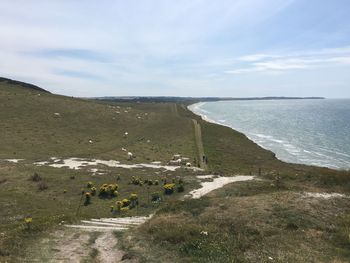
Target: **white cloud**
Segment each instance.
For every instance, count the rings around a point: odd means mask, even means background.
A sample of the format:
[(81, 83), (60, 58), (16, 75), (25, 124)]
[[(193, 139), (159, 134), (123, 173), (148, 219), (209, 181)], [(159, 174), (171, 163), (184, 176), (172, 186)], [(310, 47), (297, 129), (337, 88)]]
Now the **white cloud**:
[[(210, 0), (158, 0), (136, 1), (113, 0), (99, 1), (95, 0), (79, 1), (46, 0), (24, 1), (2, 0), (1, 4), (0, 29), (0, 72), (3, 76), (32, 82), (57, 93), (79, 96), (122, 95), (217, 95), (220, 90), (227, 90), (225, 95), (234, 95), (234, 88), (246, 85), (243, 73), (279, 73), (333, 65), (349, 65), (350, 47), (289, 53), (265, 52), (253, 53), (260, 49), (260, 35), (255, 31), (258, 27), (264, 34), (262, 38), (271, 33), (264, 23), (271, 25), (275, 17), (288, 9), (289, 5), (300, 1), (286, 0), (222, 0), (218, 2)], [(273, 37), (273, 43), (266, 43), (278, 48), (287, 42), (279, 43), (280, 36)], [(76, 55), (71, 55), (74, 50), (84, 50), (88, 58), (84, 59)], [(225, 73), (240, 74), (241, 82), (233, 82), (235, 78)], [(109, 59), (94, 59), (88, 54), (101, 54)], [(261, 86), (261, 81), (256, 83), (248, 83), (254, 93), (253, 86)], [(62, 50), (68, 51), (66, 55), (51, 55)], [(292, 42), (282, 48), (294, 49)], [(242, 56), (251, 52), (252, 55)]]
[(240, 61), (247, 62), (248, 65), (242, 65), (237, 68), (230, 70), (225, 70), (224, 73), (229, 74), (242, 74), (258, 72), (267, 73), (278, 73), (287, 72), (293, 70), (310, 69), (322, 67), (328, 67), (340, 65), (345, 65), (350, 63), (350, 47), (347, 46), (338, 48), (307, 51), (292, 52), (289, 54), (255, 54), (244, 56), (237, 59)]

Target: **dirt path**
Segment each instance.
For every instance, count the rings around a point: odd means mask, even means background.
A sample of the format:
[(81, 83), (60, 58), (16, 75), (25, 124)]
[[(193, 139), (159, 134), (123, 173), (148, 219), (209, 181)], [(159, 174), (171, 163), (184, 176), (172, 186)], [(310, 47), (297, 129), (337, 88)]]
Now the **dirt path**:
[(109, 263), (121, 262), (125, 253), (117, 249), (116, 250), (117, 240), (111, 231), (109, 231), (102, 234), (96, 239), (94, 244), (92, 247), (98, 251), (97, 258), (96, 258), (98, 262)]
[(201, 169), (207, 170), (207, 165), (203, 160), (203, 156), (205, 155), (204, 150), (203, 144), (202, 140), (201, 127), (197, 120), (193, 119), (195, 135), (196, 145), (197, 145), (198, 155), (200, 166)]
[(175, 102), (172, 107), (171, 105), (171, 110), (174, 115), (178, 117), (179, 117), (177, 106), (177, 105)]
[(191, 198), (196, 199), (200, 198), (205, 195), (217, 189), (221, 188), (226, 185), (234, 182), (238, 182), (254, 180), (255, 178), (254, 176), (238, 175), (230, 177), (216, 177), (213, 175), (200, 175), (202, 176), (197, 176), (197, 178), (203, 180), (212, 179), (212, 181), (207, 181), (201, 182), (201, 188), (195, 189), (190, 192), (189, 195)]
[(114, 263), (118, 262), (129, 263), (136, 263), (136, 259), (132, 258), (123, 251), (118, 248), (118, 240), (114, 232), (124, 231), (132, 227), (136, 227), (152, 217), (151, 216), (145, 217), (134, 217), (112, 218), (106, 218), (86, 220), (81, 220), (80, 224), (72, 225), (64, 225), (58, 230), (50, 234), (33, 247), (30, 257), (35, 262), (67, 262), (71, 263), (86, 262)]

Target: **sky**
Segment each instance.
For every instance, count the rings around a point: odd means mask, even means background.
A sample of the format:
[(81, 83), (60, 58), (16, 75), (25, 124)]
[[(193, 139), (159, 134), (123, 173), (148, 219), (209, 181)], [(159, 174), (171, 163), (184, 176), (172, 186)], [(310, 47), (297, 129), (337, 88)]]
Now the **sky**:
[(146, 0), (83, 0), (0, 0), (0, 76), (33, 83), (54, 93), (80, 97), (117, 96), (209, 96), (232, 97), (279, 96), (322, 96), (330, 98), (350, 98), (350, 0)]

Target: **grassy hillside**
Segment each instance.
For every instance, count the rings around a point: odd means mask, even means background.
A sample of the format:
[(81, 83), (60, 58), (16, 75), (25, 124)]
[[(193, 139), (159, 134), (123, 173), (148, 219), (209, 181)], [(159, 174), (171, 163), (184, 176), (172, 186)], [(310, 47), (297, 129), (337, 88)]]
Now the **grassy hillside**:
[[(20, 158), (34, 160), (47, 158), (51, 156), (63, 156), (96, 157), (125, 159), (125, 153), (120, 149), (123, 147), (134, 153), (138, 162), (148, 159), (153, 160), (169, 160), (174, 153), (179, 152), (189, 156), (193, 156), (193, 143), (192, 124), (190, 120), (179, 117), (176, 113), (174, 104), (135, 104), (121, 103), (109, 105), (92, 101), (59, 96), (7, 84), (0, 82), (0, 127), (2, 134), (0, 141), (0, 158)], [(126, 138), (122, 137), (126, 131), (130, 134)]]
[[(170, 173), (163, 173), (156, 169), (124, 169), (99, 166), (105, 174), (96, 176), (87, 169), (77, 170), (32, 165), (36, 161), (45, 161), (52, 157), (79, 157), (117, 160), (127, 164), (157, 161), (168, 162), (175, 153), (180, 153), (192, 160), (196, 156), (192, 120), (180, 117), (175, 104), (135, 104), (121, 103), (109, 105), (105, 103), (59, 96), (16, 85), (0, 82), (0, 158), (0, 183), (1, 187), (0, 198), (0, 263), (2, 255), (8, 261), (17, 255), (24, 256), (28, 244), (43, 235), (62, 220), (73, 222), (80, 218), (111, 217), (110, 206), (115, 205), (115, 201), (130, 197), (130, 193), (137, 193), (140, 201), (139, 209), (131, 211), (127, 215), (140, 214), (148, 214), (156, 208), (148, 202), (152, 192), (162, 192), (162, 179), (171, 182), (174, 178), (190, 176), (193, 171), (181, 170)], [(105, 199), (93, 197), (91, 205), (81, 207), (78, 216), (76, 212), (81, 199), (81, 190), (88, 191), (86, 185), (90, 180), (97, 188), (105, 183), (119, 183), (119, 198)], [(143, 187), (130, 184), (132, 176), (140, 177), (142, 181), (148, 179), (160, 181), (159, 186)], [(32, 232), (25, 232), (24, 218), (29, 216), (33, 218)], [(127, 161), (127, 155), (123, 148), (133, 153), (135, 158), (131, 161)], [(37, 172), (42, 180), (35, 183), (30, 177)], [(16, 164), (8, 162), (3, 159), (25, 159)], [(190, 179), (186, 187), (188, 191), (193, 183)], [(40, 190), (40, 184), (45, 184), (48, 189)], [(169, 198), (178, 198), (176, 194)], [(123, 136), (126, 131), (128, 136)]]
[[(80, 219), (119, 216), (111, 214), (110, 208), (118, 200), (129, 197), (131, 193), (138, 193), (140, 204), (138, 208), (131, 210), (122, 215), (144, 215), (156, 212), (152, 220), (140, 227), (118, 236), (120, 246), (131, 255), (142, 262), (333, 262), (347, 262), (350, 256), (350, 198), (323, 199), (306, 197), (304, 192), (335, 192), (350, 195), (350, 173), (303, 165), (288, 164), (276, 159), (273, 153), (263, 149), (249, 140), (242, 134), (225, 127), (205, 122), (191, 112), (181, 103), (153, 103), (101, 102), (58, 96), (8, 82), (0, 82), (0, 261), (19, 262), (24, 258), (28, 261), (41, 258), (41, 253), (47, 253), (46, 259), (55, 251), (46, 240), (48, 235), (60, 229), (59, 222), (76, 222)], [(200, 124), (204, 150), (209, 159), (207, 173), (224, 175), (245, 174), (255, 174), (260, 180), (230, 184), (198, 200), (181, 201), (182, 196), (198, 186), (194, 171), (183, 169), (171, 172), (154, 169), (124, 169), (99, 166), (104, 174), (93, 174), (88, 167), (78, 170), (33, 165), (34, 161), (46, 161), (52, 156), (62, 158), (77, 157), (91, 159), (117, 160), (127, 164), (157, 161), (165, 163), (177, 152), (190, 158), (191, 162), (199, 162), (193, 123), (194, 118)], [(92, 197), (91, 204), (78, 208), (82, 198), (82, 190), (89, 191), (86, 184), (91, 181), (97, 188), (105, 183), (118, 183), (119, 196), (114, 198)], [(150, 193), (162, 191), (162, 181), (178, 183), (180, 177), (185, 183), (185, 191), (164, 197), (164, 202), (156, 205), (150, 202)], [(159, 181), (160, 185), (142, 186), (130, 184), (132, 176)], [(29, 231), (24, 223), (25, 217), (33, 217), (33, 223)], [(136, 156), (129, 162), (123, 147)], [(36, 182), (30, 177), (37, 172), (42, 179)], [(25, 159), (17, 163), (11, 163), (3, 159)]]
[(174, 202), (159, 211), (155, 217), (136, 230), (124, 234), (123, 247), (137, 257), (142, 258), (141, 262), (290, 262), (349, 262), (350, 256), (350, 249), (349, 230), (350, 218), (349, 199), (328, 199), (306, 198), (301, 194), (303, 189), (290, 187), (281, 189), (273, 185), (273, 181), (261, 181), (259, 182), (244, 182), (228, 185), (221, 189), (213, 192), (206, 197), (199, 200), (190, 200), (183, 202)]

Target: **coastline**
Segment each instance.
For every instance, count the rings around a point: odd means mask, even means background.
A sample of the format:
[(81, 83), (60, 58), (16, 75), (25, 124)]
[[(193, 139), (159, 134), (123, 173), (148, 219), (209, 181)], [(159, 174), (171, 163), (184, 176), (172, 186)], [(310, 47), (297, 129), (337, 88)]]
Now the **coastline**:
[(346, 171), (344, 172), (350, 171), (350, 169), (335, 167), (334, 165), (333, 167), (324, 165), (324, 166), (316, 164), (311, 163), (299, 162), (295, 162), (281, 158), (278, 156), (276, 152), (271, 149), (268, 148), (263, 145), (249, 136), (249, 135), (244, 132), (237, 129), (236, 128), (218, 121), (216, 121), (210, 118), (205, 114), (197, 112), (195, 108), (200, 108), (202, 105), (207, 103), (207, 101), (199, 101), (201, 102), (196, 102), (192, 104), (187, 105), (187, 109), (194, 114), (199, 117), (204, 121), (214, 124), (229, 128), (230, 129), (236, 132), (238, 132), (244, 134), (246, 138), (260, 147), (265, 150), (272, 152), (275, 156), (276, 159), (280, 161), (288, 164), (297, 165), (303, 165), (321, 168), (325, 168), (337, 171)]

